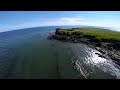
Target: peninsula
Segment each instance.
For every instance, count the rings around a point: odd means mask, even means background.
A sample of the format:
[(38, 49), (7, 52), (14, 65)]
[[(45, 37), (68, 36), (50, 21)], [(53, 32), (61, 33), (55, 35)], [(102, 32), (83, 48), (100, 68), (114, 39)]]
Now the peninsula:
[(98, 28), (73, 28), (67, 29), (57, 28), (55, 32), (56, 33), (51, 35), (47, 38), (50, 39), (54, 39), (66, 42), (77, 43), (82, 43), (86, 44), (91, 47), (96, 49), (97, 50), (101, 52), (101, 54), (95, 53), (98, 54), (100, 57), (105, 58), (110, 58), (115, 61), (115, 63), (119, 64), (120, 66), (120, 32), (112, 31), (108, 29)]

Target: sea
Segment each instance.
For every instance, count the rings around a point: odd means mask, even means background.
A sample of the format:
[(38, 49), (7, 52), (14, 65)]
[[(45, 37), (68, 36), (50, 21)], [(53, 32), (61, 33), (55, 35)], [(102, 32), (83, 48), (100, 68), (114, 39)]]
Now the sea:
[(84, 44), (80, 43), (75, 43), (63, 42), (55, 40), (48, 40), (47, 38), (49, 35), (54, 33), (56, 28), (70, 28), (85, 27), (83, 26), (46, 26), (44, 27), (40, 27), (28, 28), (10, 31), (2, 32), (0, 34), (0, 79), (120, 79), (120, 66), (116, 64), (113, 60), (109, 59), (110, 60), (103, 58), (99, 57), (96, 53), (100, 53), (100, 52)]

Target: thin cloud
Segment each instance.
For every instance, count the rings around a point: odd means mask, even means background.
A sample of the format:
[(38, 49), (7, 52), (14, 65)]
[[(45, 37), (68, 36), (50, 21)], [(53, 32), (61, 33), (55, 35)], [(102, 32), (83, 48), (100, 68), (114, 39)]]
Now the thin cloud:
[(81, 18), (60, 18), (60, 20), (64, 20), (71, 21), (82, 21), (87, 19)]
[(47, 21), (51, 23), (49, 24), (62, 25), (81, 25), (85, 23), (86, 21), (86, 19), (84, 18), (77, 18), (79, 17), (75, 18), (67, 17), (62, 17), (64, 18), (60, 18), (53, 22), (51, 21)]

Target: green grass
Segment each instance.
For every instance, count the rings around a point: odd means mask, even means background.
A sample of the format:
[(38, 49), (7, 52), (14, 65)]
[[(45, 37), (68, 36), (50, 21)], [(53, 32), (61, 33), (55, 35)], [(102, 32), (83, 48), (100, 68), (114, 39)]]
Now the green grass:
[(120, 32), (112, 31), (107, 29), (97, 28), (79, 28), (81, 29), (76, 29), (72, 31), (67, 30), (66, 28), (66, 30), (62, 29), (59, 30), (60, 33), (68, 34), (69, 35), (73, 35), (74, 33), (78, 35), (78, 34), (82, 34), (80, 35), (82, 36), (86, 35), (95, 36), (96, 39), (103, 40), (101, 39), (110, 40), (115, 40), (120, 41)]

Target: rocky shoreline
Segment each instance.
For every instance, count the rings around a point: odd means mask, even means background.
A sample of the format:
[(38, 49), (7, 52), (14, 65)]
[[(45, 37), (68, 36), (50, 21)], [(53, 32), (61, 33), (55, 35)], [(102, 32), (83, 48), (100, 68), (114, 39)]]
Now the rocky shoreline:
[[(99, 55), (99, 57), (105, 58), (108, 59), (110, 58), (111, 59), (116, 63), (119, 65), (120, 65), (120, 43), (119, 41), (115, 41), (111, 40), (110, 41), (102, 40), (101, 41), (96, 39), (94, 36), (87, 35), (81, 36), (79, 33), (78, 36), (76, 32), (74, 35), (70, 35), (63, 33), (59, 32), (60, 29), (56, 29), (55, 34), (52, 34), (48, 36), (48, 39), (54, 39), (59, 40), (65, 42), (78, 43), (82, 43), (86, 44), (91, 47), (99, 51), (100, 53), (101, 51), (101, 54), (95, 53)], [(73, 30), (77, 28), (73, 28), (71, 29), (67, 29), (72, 31)]]

